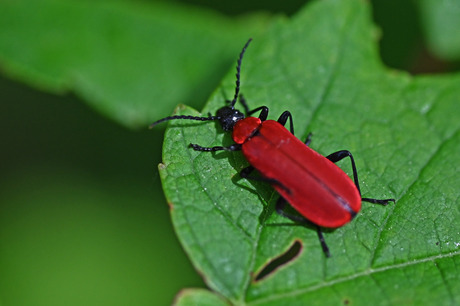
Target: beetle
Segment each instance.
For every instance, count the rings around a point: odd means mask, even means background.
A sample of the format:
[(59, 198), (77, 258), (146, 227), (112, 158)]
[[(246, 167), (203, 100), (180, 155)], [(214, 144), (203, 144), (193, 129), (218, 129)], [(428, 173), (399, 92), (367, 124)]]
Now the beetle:
[[(225, 151), (241, 151), (250, 164), (239, 173), (242, 178), (264, 181), (269, 182), (280, 195), (276, 205), (277, 213), (297, 223), (315, 226), (323, 252), (329, 258), (330, 252), (322, 233), (322, 228), (338, 228), (350, 222), (360, 210), (362, 201), (384, 205), (396, 199), (381, 199), (365, 198), (361, 196), (357, 171), (353, 156), (348, 150), (341, 150), (326, 156), (321, 155), (309, 147), (312, 134), (310, 133), (304, 143), (295, 137), (292, 116), (289, 111), (283, 112), (277, 121), (267, 120), (269, 109), (263, 106), (250, 110), (244, 98), (240, 93), (240, 83), (241, 65), (244, 54), (252, 39), (249, 39), (242, 49), (237, 62), (235, 91), (232, 101), (227, 101), (228, 105), (219, 109), (215, 116), (202, 117), (183, 115), (169, 116), (152, 123), (150, 128), (165, 121), (177, 120), (219, 121), (223, 131), (232, 131), (232, 138), (235, 143), (226, 147), (222, 146), (204, 147), (197, 144), (189, 144), (193, 150), (206, 152)], [(353, 180), (341, 169), (335, 163), (348, 157), (350, 158), (353, 175)], [(290, 204), (299, 214), (292, 214), (285, 211), (286, 203)], [(234, 107), (238, 99), (244, 108), (245, 114)], [(257, 170), (262, 176), (251, 176), (252, 170)], [(260, 112), (258, 117), (250, 116), (256, 112)], [(284, 127), (289, 119), (289, 130)]]

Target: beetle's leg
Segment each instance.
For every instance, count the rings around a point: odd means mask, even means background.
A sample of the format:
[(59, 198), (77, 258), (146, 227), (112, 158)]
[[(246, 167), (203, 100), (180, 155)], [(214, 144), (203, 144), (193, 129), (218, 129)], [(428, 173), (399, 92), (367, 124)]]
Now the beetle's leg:
[(256, 176), (250, 175), (251, 173), (255, 168), (253, 166), (249, 166), (241, 170), (240, 175), (241, 178), (245, 178), (249, 180), (252, 180), (264, 182), (279, 186), (279, 187), (284, 189), (287, 193), (290, 193), (290, 190), (279, 182), (278, 180), (261, 176)]
[(259, 119), (261, 119), (261, 121), (265, 121), (267, 119), (269, 111), (268, 107), (264, 106), (262, 106), (248, 112), (247, 115), (248, 116), (249, 116), (258, 111), (262, 111), (261, 112), (259, 115)]
[(245, 178), (249, 180), (253, 180), (265, 182), (278, 185), (282, 188), (286, 189), (289, 193), (288, 189), (283, 186), (278, 180), (264, 177), (260, 176), (256, 176), (250, 175), (255, 168), (253, 166), (249, 166), (241, 170), (240, 175), (243, 178)]
[[(326, 158), (335, 163), (343, 159), (343, 158), (350, 157), (353, 172), (353, 176), (354, 182), (360, 194), (361, 194), (357, 172), (357, 171), (354, 159), (351, 153), (347, 150), (343, 150), (336, 152), (329, 155)], [(362, 198), (362, 201), (364, 201), (377, 204), (386, 205), (391, 201), (395, 203), (395, 199), (380, 199), (366, 198)]]
[(285, 126), (286, 123), (289, 118), (290, 120), (290, 131), (294, 136), (294, 129), (292, 116), (290, 112), (288, 111), (286, 111), (281, 114), (282, 115), (278, 118), (277, 122), (284, 126)]
[(250, 179), (253, 178), (248, 175), (254, 170), (254, 167), (253, 166), (249, 166), (241, 170), (240, 175), (242, 178), (246, 178)]
[(245, 115), (248, 116), (249, 116), (250, 111), (246, 101), (243, 95), (241, 93), (239, 96), (239, 100), (243, 107), (245, 111)]
[(249, 174), (255, 169), (251, 166), (250, 166), (245, 168), (240, 172), (240, 176), (249, 180), (251, 180), (260, 181), (278, 185), (288, 191), (290, 191), (282, 185), (280, 184), (278, 180), (264, 177), (260, 176), (253, 176)]
[(306, 140), (305, 141), (305, 145), (309, 146), (309, 145), (311, 142), (312, 137), (312, 133), (310, 132), (307, 136)]
[(227, 151), (236, 151), (241, 150), (241, 145), (237, 144), (234, 144), (230, 146), (226, 147), (221, 146), (209, 147), (203, 147), (199, 145), (190, 143), (190, 145), (188, 145), (196, 151), (212, 152), (224, 150)]
[(326, 243), (322, 232), (320, 227), (307, 219), (301, 216), (295, 215), (290, 214), (284, 211), (287, 201), (282, 197), (281, 197), (277, 200), (276, 207), (276, 212), (280, 215), (289, 219), (297, 223), (304, 225), (308, 225), (316, 227), (318, 237), (323, 251), (326, 257), (330, 257), (330, 252), (328, 247)]

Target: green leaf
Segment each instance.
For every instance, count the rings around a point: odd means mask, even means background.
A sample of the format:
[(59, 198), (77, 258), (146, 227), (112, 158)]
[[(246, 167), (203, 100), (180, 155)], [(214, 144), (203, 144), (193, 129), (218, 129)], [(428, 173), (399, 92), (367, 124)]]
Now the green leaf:
[[(240, 179), (237, 173), (247, 165), (240, 152), (196, 152), (187, 147), (190, 142), (204, 146), (229, 145), (233, 140), (214, 123), (182, 120), (171, 121), (165, 135), (163, 162), (159, 167), (164, 190), (170, 206), (174, 226), (183, 247), (210, 288), (236, 304), (286, 305), (337, 304), (456, 304), (460, 302), (458, 276), (460, 237), (459, 183), (460, 139), (457, 105), (460, 94), (460, 74), (412, 77), (405, 73), (389, 70), (380, 63), (376, 46), (376, 32), (372, 24), (369, 3), (360, 0), (348, 1), (331, 0), (313, 2), (289, 21), (279, 19), (268, 31), (266, 37), (253, 40), (243, 60), (241, 89), (251, 108), (266, 105), (270, 108), (270, 119), (275, 119), (285, 110), (292, 111), (297, 138), (304, 139), (310, 131), (314, 133), (311, 147), (325, 155), (341, 149), (348, 149), (353, 152), (357, 164), (363, 196), (379, 198), (395, 197), (398, 201), (385, 207), (364, 203), (361, 213), (349, 225), (324, 233), (333, 257), (325, 258), (314, 230), (292, 224), (273, 212), (277, 195), (267, 184)], [(203, 113), (214, 112), (233, 96), (235, 71), (231, 71), (220, 88), (215, 91)], [(254, 280), (265, 265), (288, 250), (296, 240), (301, 242), (300, 254), (262, 279)], [(175, 110), (177, 114), (200, 115), (190, 108), (182, 106)], [(351, 168), (347, 160), (338, 164), (350, 174)]]
[(217, 82), (233, 63), (233, 55), (238, 52), (238, 42), (243, 43), (249, 34), (256, 34), (262, 31), (268, 17), (259, 15), (230, 19), (214, 12), (181, 5), (156, 2), (150, 3), (114, 1), (32, 0), (7, 0), (0, 2), (0, 68), (10, 76), (46, 91), (57, 93), (72, 91), (84, 99), (93, 107), (110, 118), (131, 127), (146, 126), (155, 118), (169, 114), (174, 105), (181, 103), (194, 103), (197, 107), (218, 84)]
[(447, 60), (460, 60), (460, 2), (456, 0), (446, 0), (442, 1), (432, 0), (422, 0), (415, 2), (418, 4), (420, 13), (421, 24), (426, 36), (426, 40), (429, 48), (434, 54), (440, 58)]

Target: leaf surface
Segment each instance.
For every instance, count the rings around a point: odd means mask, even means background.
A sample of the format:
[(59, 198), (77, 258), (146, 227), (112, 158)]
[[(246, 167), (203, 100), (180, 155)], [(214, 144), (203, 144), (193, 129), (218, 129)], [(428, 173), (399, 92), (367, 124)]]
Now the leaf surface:
[[(210, 288), (234, 303), (273, 305), (338, 304), (369, 305), (451, 303), (460, 303), (458, 276), (460, 236), (459, 183), (460, 139), (457, 103), (460, 96), (460, 74), (412, 77), (404, 73), (387, 69), (380, 62), (376, 45), (376, 32), (372, 24), (369, 4), (362, 1), (314, 1), (289, 21), (279, 19), (268, 31), (266, 37), (252, 41), (243, 61), (241, 89), (251, 108), (266, 105), (270, 108), (269, 119), (276, 119), (285, 110), (292, 111), (297, 138), (304, 139), (309, 132), (313, 132), (312, 148), (324, 155), (346, 148), (353, 153), (357, 164), (363, 196), (379, 198), (395, 197), (398, 201), (385, 207), (364, 203), (361, 213), (350, 223), (341, 228), (326, 231), (325, 236), (333, 257), (325, 258), (314, 230), (295, 225), (273, 212), (277, 194), (264, 183), (239, 179), (238, 172), (248, 165), (239, 152), (200, 153), (187, 148), (190, 142), (204, 146), (229, 145), (233, 141), (215, 123), (180, 120), (170, 122), (165, 135), (163, 162), (159, 167), (166, 196), (170, 205), (173, 222), (180, 240), (193, 263)], [(233, 96), (235, 71), (231, 72), (215, 92), (202, 114), (213, 113)], [(297, 240), (303, 245), (297, 256), (262, 279), (255, 282), (255, 276), (272, 260), (287, 251)], [(182, 106), (175, 113), (200, 115), (192, 109)], [(351, 175), (350, 161), (341, 161), (338, 165)]]

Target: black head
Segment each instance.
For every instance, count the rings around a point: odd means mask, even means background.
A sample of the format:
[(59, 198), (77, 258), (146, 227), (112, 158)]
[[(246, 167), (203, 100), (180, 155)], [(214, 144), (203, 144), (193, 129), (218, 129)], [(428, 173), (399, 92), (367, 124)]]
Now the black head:
[(216, 116), (220, 123), (223, 130), (226, 131), (231, 131), (236, 123), (237, 122), (243, 119), (244, 119), (245, 115), (240, 111), (234, 108), (229, 106), (226, 106), (221, 108), (217, 111)]

